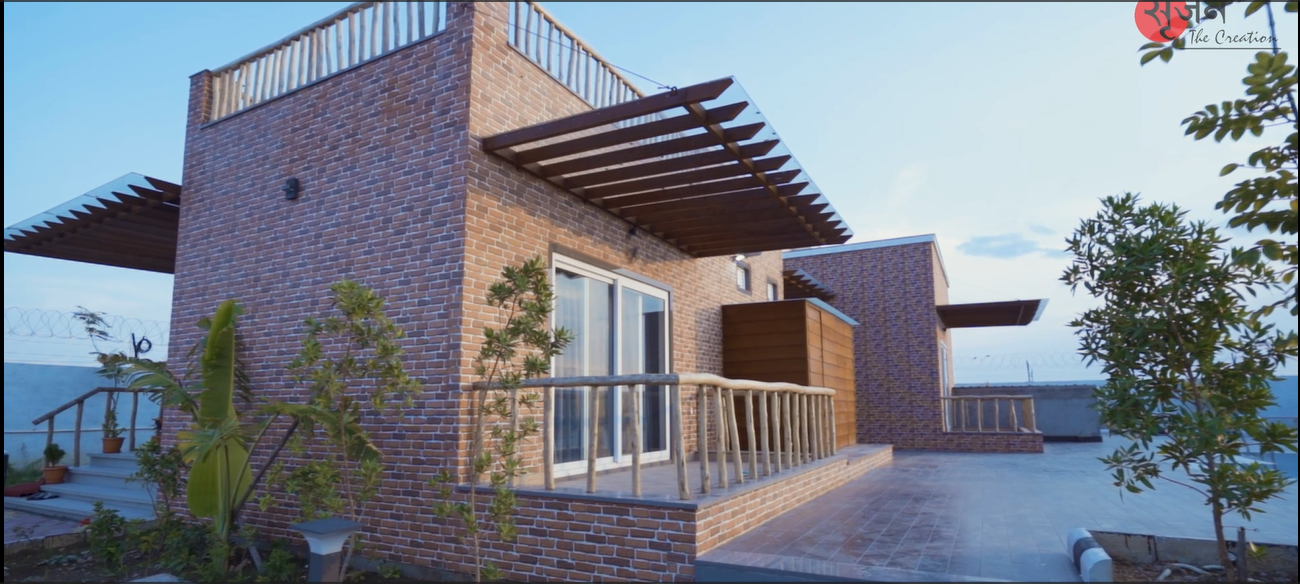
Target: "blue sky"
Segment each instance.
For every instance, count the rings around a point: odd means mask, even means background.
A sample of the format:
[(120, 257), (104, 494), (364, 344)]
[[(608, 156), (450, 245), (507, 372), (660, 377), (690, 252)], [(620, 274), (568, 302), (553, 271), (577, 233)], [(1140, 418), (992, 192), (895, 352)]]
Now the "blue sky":
[[(1182, 53), (1170, 64), (1139, 65), (1132, 3), (1053, 4), (553, 3), (545, 7), (615, 64), (666, 85), (681, 85), (735, 75), (862, 241), (926, 233), (937, 233), (952, 283), (953, 303), (1043, 297), (1051, 300), (1042, 320), (1027, 328), (961, 330), (954, 337), (957, 382), (1023, 381), (1028, 360), (1038, 381), (1096, 377), (1074, 361), (1075, 342), (1065, 322), (1089, 305), (1057, 282), (1066, 262), (1062, 241), (1083, 217), (1095, 213), (1099, 197), (1130, 190), (1155, 200), (1179, 203), (1198, 217), (1224, 223), (1212, 206), (1231, 185), (1217, 170), (1253, 148), (1184, 139), (1179, 121), (1207, 103), (1238, 97), (1249, 51), (1206, 51)], [(228, 4), (4, 4), (4, 222), (10, 225), (130, 171), (180, 182), (188, 75), (222, 65), (340, 8), (342, 3)], [(4, 261), (6, 307), (72, 310), (78, 305), (130, 317), (166, 321), (169, 312), (171, 277), (8, 254)], [(81, 355), (77, 343), (20, 343), (6, 336), (5, 360), (23, 360), (35, 355)], [(1296, 54), (1296, 19), (1282, 17), (1278, 25), (1284, 49)], [(1262, 14), (1246, 22), (1264, 28)]]

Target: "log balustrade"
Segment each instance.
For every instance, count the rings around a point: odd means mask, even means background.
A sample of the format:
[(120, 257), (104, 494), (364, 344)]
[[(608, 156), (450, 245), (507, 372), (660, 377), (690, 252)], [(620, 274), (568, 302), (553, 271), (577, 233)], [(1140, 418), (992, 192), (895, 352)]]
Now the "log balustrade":
[[(555, 452), (555, 389), (560, 388), (628, 388), (634, 393), (632, 399), (631, 490), (634, 497), (642, 495), (641, 393), (646, 385), (668, 387), (670, 456), (676, 468), (679, 498), (691, 500), (683, 406), (690, 399), (696, 407), (696, 441), (699, 470), (698, 493), (709, 494), (715, 486), (723, 489), (813, 463), (836, 453), (833, 389), (792, 384), (732, 379), (710, 374), (682, 373), (533, 379), (524, 381), (519, 389), (540, 391), (542, 400), (543, 479), (546, 490), (556, 489)], [(598, 482), (597, 461), (599, 431), (594, 401), (590, 400), (586, 474), (587, 492), (596, 492)], [(472, 391), (504, 391), (500, 384), (472, 383)], [(757, 445), (742, 452), (740, 434), (744, 431), (749, 445)], [(740, 427), (737, 407), (745, 409), (745, 427)], [(519, 424), (517, 409), (504, 423)], [(512, 400), (516, 409), (519, 400)]]
[(1025, 395), (980, 395), (976, 396), (946, 396), (942, 398), (945, 432), (1019, 432), (1034, 433), (1038, 432), (1033, 397)]

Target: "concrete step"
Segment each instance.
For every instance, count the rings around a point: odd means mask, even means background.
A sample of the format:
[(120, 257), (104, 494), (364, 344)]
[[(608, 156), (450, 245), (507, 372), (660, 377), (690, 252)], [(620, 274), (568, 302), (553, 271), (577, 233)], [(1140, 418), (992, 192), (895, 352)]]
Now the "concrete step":
[[(49, 517), (78, 521), (91, 517), (94, 512), (93, 503), (60, 497), (59, 498), (36, 501), (30, 501), (25, 499), (6, 497), (4, 501), (4, 509), (23, 511)], [(134, 508), (117, 510), (123, 518), (130, 520), (134, 519), (151, 520), (155, 518), (152, 511), (144, 511)]]
[(145, 482), (131, 479), (137, 471), (111, 467), (82, 466), (69, 468), (66, 483), (82, 484), (105, 487), (131, 489), (145, 489)]
[(138, 467), (138, 463), (134, 453), (126, 452), (127, 453), (111, 454), (95, 453), (89, 454), (90, 462), (89, 466), (100, 468), (111, 468), (128, 470), (134, 472)]
[(92, 505), (97, 501), (103, 501), (106, 507), (124, 512), (132, 510), (152, 515), (154, 503), (151, 493), (141, 488), (118, 488), (72, 483), (64, 483), (53, 485), (42, 485), (42, 491), (59, 495), (59, 498), (85, 502)]

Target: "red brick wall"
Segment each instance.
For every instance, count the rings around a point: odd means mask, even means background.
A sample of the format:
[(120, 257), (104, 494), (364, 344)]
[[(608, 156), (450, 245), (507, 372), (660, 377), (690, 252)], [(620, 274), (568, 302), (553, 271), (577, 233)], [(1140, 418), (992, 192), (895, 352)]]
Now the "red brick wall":
[[(185, 186), (173, 301), (171, 362), (180, 364), (200, 333), (194, 324), (227, 297), (241, 300), (246, 310), (240, 327), (250, 380), (259, 398), (302, 399), (284, 368), (298, 351), (303, 318), (329, 313), (327, 286), (343, 277), (361, 281), (388, 299), (388, 311), (406, 331), (407, 371), (424, 385), (415, 407), (372, 428), (389, 469), (376, 502), (368, 509), (366, 533), (373, 553), (411, 565), (469, 571), (465, 547), (454, 540), (461, 531), (432, 516), (427, 480), (441, 469), (459, 469), (470, 437), (464, 431), (468, 396), (460, 390), (478, 348), (477, 331), (501, 318), (480, 303), (501, 268), (560, 245), (666, 283), (673, 287), (672, 342), (674, 370), (721, 373), (720, 304), (766, 300), (762, 284), (780, 278), (781, 254), (771, 252), (749, 260), (756, 289), (748, 294), (736, 291), (731, 258), (693, 259), (650, 234), (629, 235), (627, 224), (479, 150), (479, 137), (589, 109), (585, 104), (506, 44), (504, 3), (452, 3), (444, 33), (212, 124), (206, 121), (211, 78), (207, 71), (192, 77), (183, 182)], [(590, 558), (568, 557), (565, 577), (686, 578), (693, 557), (658, 557), (632, 543), (618, 547), (604, 567), (589, 571)], [(295, 519), (296, 505), (282, 496), (268, 512), (251, 511), (247, 519), (267, 536), (293, 537), (282, 527)], [(573, 524), (524, 533), (548, 541), (581, 531), (582, 519)], [(555, 573), (525, 570), (503, 550), (495, 552), (515, 576), (539, 579)], [(279, 189), (290, 176), (302, 181), (301, 198), (287, 202)], [(551, 504), (524, 499), (524, 515), (546, 519)], [(168, 442), (185, 422), (176, 412), (167, 412)], [(686, 407), (688, 451), (694, 448), (694, 407)]]
[(825, 284), (836, 295), (831, 304), (861, 323), (854, 330), (858, 439), (860, 443), (891, 444), (900, 449), (987, 452), (1042, 452), (1042, 436), (1025, 434), (986, 434), (944, 433), (940, 395), (941, 384), (939, 346), (943, 341), (952, 352), (951, 334), (941, 324), (934, 306), (947, 300), (947, 284), (934, 243), (922, 242), (784, 259), (788, 269), (802, 269)]
[[(533, 255), (547, 255), (554, 244), (672, 286), (672, 368), (676, 371), (721, 374), (721, 304), (766, 301), (765, 283), (769, 280), (780, 281), (782, 265), (779, 252), (769, 252), (747, 259), (754, 285), (749, 293), (739, 291), (735, 284), (735, 269), (732, 257), (694, 259), (662, 240), (644, 232), (631, 236), (629, 224), (479, 149), (476, 144), (467, 151), (467, 215), (465, 273), (465, 310), (461, 329), (462, 373), (471, 374), (471, 361), (478, 349), (478, 331), (501, 317), (480, 302), (491, 282), (498, 277), (501, 267)], [(506, 43), (506, 3), (480, 3), (475, 38), (471, 74), (470, 135), (477, 138), (589, 110), (587, 104)], [(695, 422), (693, 391), (685, 391), (684, 425), (688, 451), (694, 450)]]

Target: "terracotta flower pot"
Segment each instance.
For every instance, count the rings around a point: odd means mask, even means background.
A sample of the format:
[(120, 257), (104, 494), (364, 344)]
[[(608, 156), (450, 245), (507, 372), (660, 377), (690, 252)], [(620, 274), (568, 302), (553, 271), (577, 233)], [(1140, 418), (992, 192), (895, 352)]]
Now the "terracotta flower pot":
[(61, 466), (49, 467), (48, 466), (43, 468), (43, 476), (45, 484), (59, 484), (64, 482), (65, 475), (67, 470), (67, 466)]
[(106, 438), (102, 438), (102, 452), (105, 454), (116, 454), (121, 452), (124, 440), (123, 437)]

